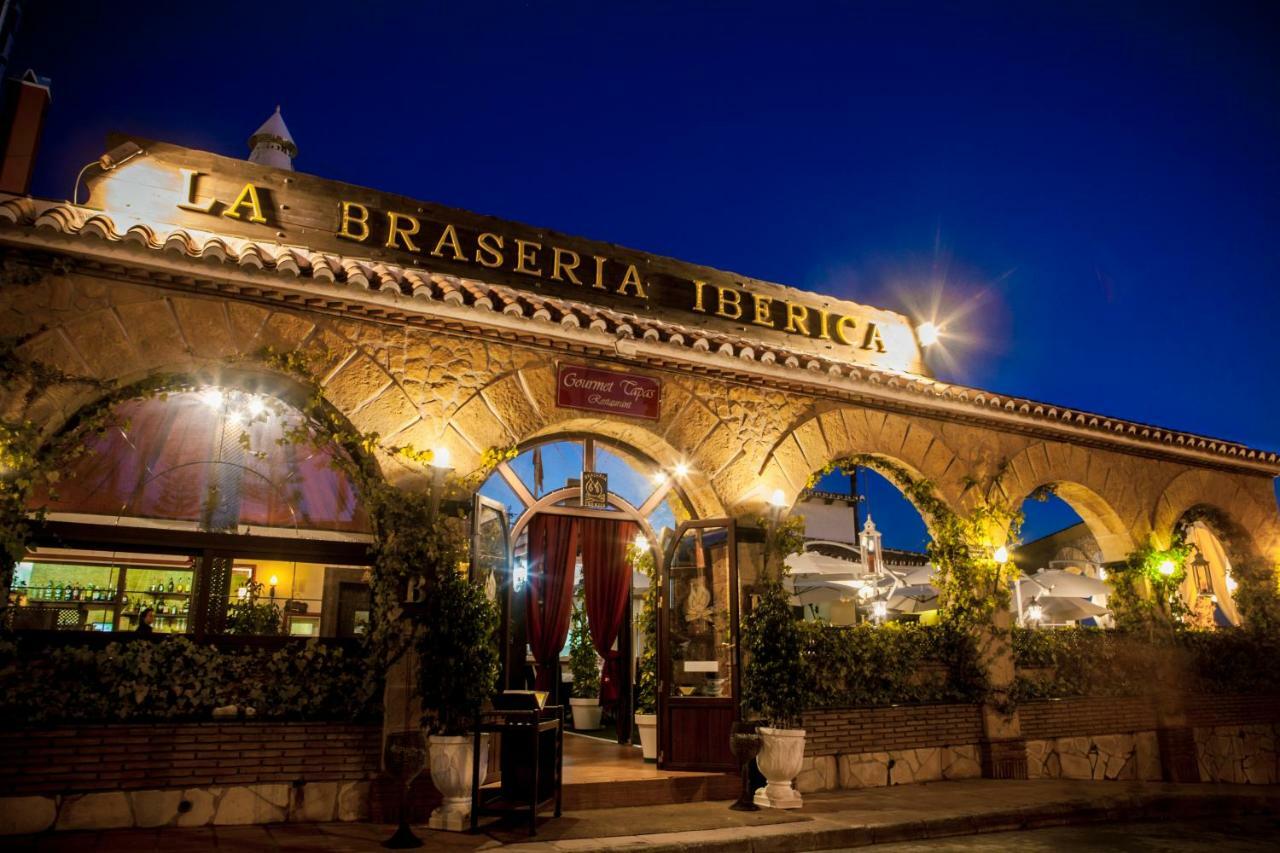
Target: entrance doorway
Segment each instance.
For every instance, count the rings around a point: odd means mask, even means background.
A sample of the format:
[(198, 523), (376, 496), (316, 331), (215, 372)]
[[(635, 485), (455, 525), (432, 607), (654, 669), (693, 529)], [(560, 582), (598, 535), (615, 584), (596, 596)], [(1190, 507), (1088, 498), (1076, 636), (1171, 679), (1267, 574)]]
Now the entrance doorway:
[[(507, 689), (548, 688), (556, 701), (567, 705), (571, 684), (567, 679), (567, 625), (574, 591), (581, 591), (590, 632), (608, 672), (604, 697), (609, 728), (593, 732), (625, 746), (634, 743), (636, 665), (645, 644), (638, 627), (649, 580), (628, 563), (620, 572), (618, 562), (628, 543), (643, 543), (652, 553), (660, 577), (664, 549), (675, 543), (678, 528), (691, 518), (690, 505), (683, 492), (680, 472), (667, 471), (634, 449), (590, 436), (568, 436), (527, 447), (514, 459), (500, 464), (481, 487), (476, 517), (478, 539), (491, 544), (492, 536), (479, 536), (479, 531), (500, 514), (505, 516), (508, 569), (497, 573), (495, 593), (502, 613), (502, 686)], [(591, 506), (584, 506), (582, 483), (585, 474), (606, 474), (608, 486)], [(487, 544), (476, 556), (494, 564), (487, 556), (504, 550)], [(620, 753), (613, 746), (604, 760), (616, 762)], [(686, 769), (702, 770), (692, 758)], [(665, 718), (659, 717), (659, 731), (666, 727)], [(636, 762), (641, 761), (639, 749), (633, 749)]]

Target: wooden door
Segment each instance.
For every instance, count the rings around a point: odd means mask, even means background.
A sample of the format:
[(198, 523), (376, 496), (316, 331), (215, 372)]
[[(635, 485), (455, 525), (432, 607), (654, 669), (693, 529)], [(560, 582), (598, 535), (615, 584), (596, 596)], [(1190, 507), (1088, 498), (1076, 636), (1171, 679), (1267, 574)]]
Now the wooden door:
[(729, 748), (731, 728), (739, 713), (738, 589), (735, 531), (732, 519), (710, 519), (682, 524), (671, 541), (661, 574), (662, 590), (659, 630), (659, 766), (675, 770), (733, 770), (737, 767)]

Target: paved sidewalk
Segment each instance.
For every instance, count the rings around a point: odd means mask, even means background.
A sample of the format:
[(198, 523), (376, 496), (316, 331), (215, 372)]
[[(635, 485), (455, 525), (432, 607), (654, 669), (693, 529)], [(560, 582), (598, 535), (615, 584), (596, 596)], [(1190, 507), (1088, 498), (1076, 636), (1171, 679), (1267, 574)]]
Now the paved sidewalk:
[[(683, 851), (809, 851), (1083, 823), (1161, 819), (1193, 820), (1199, 818), (1259, 814), (1280, 816), (1280, 786), (1176, 785), (1106, 782), (972, 780), (807, 795), (802, 812), (731, 812), (723, 802), (569, 812), (559, 820), (544, 820), (534, 841), (518, 827), (489, 825), (477, 836), (417, 829), (426, 850), (463, 851), (503, 849), (507, 853), (604, 850)], [(194, 853), (198, 851), (328, 851), (376, 851), (391, 828), (372, 824), (270, 825), (266, 826), (61, 833), (3, 840), (0, 845), (10, 851), (76, 851), (80, 853)]]

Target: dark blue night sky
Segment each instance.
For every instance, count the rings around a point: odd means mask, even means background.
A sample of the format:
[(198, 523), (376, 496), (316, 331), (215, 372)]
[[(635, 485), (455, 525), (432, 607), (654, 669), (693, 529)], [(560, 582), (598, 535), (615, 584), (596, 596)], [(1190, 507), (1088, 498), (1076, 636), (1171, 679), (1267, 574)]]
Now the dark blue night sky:
[(52, 77), (54, 97), (35, 192), (65, 199), (79, 167), (102, 152), (105, 133), (117, 129), (243, 157), (245, 139), (279, 102), (300, 148), (299, 170), (593, 237), (891, 308), (927, 307), (941, 290), (945, 316), (967, 305), (936, 371), (941, 378), (1280, 450), (1280, 33), (1274, 3), (942, 3), (758, 4), (411, 3), (293, 3), (260, 2), (98, 4), (30, 1), (14, 64)]

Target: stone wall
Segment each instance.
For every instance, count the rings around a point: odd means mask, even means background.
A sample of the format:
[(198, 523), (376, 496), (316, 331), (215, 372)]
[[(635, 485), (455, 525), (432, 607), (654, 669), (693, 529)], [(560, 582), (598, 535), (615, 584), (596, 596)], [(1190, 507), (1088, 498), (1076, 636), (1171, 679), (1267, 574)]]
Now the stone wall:
[[(1201, 781), (1265, 784), (1280, 782), (1280, 698), (1246, 695), (1165, 697), (1160, 708), (1150, 697), (1092, 697), (1024, 702), (1017, 713), (1026, 750), (1028, 778), (1158, 781), (1169, 776), (1158, 736), (1173, 714), (1184, 721), (1176, 729), (1193, 734)], [(804, 792), (980, 777), (983, 730), (979, 705), (923, 705), (824, 710), (805, 714), (806, 758), (796, 786)]]
[(314, 723), (196, 723), (67, 727), (42, 730), (14, 730), (0, 733), (0, 753), (6, 756), (0, 768), (0, 835), (56, 829), (181, 826), (307, 821), (356, 820), (368, 817), (370, 780), (379, 772), (380, 726)]

